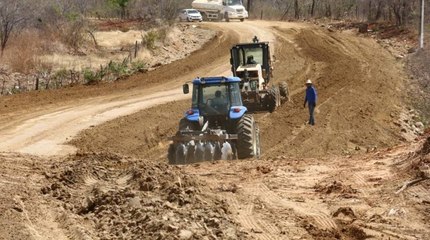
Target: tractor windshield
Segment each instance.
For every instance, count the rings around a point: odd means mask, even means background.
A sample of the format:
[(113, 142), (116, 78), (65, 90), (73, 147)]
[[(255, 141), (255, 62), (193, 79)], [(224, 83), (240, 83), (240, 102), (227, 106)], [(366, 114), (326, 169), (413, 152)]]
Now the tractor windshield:
[(212, 84), (208, 85), (201, 85), (200, 89), (201, 89), (199, 96), (199, 108), (203, 115), (225, 115), (228, 113), (230, 106), (230, 98), (229, 94), (228, 85), (224, 84)]
[(242, 106), (242, 102), (239, 84), (238, 82), (225, 84), (225, 83), (216, 84), (200, 85), (194, 85), (193, 91), (192, 102), (192, 107), (200, 110), (202, 115), (227, 115), (229, 111), (231, 106)]
[(192, 100), (193, 108), (199, 108), (203, 116), (214, 115), (228, 115), (231, 106), (242, 106), (239, 84), (237, 83), (223, 84), (219, 84), (197, 85), (194, 86)]

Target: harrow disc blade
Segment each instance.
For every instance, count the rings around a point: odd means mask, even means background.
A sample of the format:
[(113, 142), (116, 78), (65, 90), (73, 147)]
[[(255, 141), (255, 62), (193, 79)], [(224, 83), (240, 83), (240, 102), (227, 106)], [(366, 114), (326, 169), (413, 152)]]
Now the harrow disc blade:
[(168, 150), (168, 158), (169, 164), (176, 164), (176, 151), (175, 146), (174, 144), (170, 144)]
[(187, 149), (185, 145), (181, 143), (182, 144), (178, 144), (176, 148), (176, 163), (179, 164), (185, 164), (186, 162)]
[(207, 142), (204, 147), (205, 148), (204, 151), (204, 160), (209, 161), (210, 161), (214, 159), (214, 147), (212, 143), (208, 142)]
[(221, 159), (225, 160), (229, 160), (233, 159), (233, 155), (232, 146), (231, 147), (230, 143), (226, 142), (224, 143), (223, 144), (221, 150)]
[(188, 146), (186, 158), (187, 163), (191, 163), (195, 162), (195, 152), (196, 148), (194, 144), (192, 144), (188, 145)]
[(195, 147), (195, 156), (194, 154), (195, 158), (194, 157), (195, 161), (203, 161), (204, 159), (204, 155), (205, 149), (202, 143), (198, 142)]
[(216, 142), (215, 144), (214, 151), (214, 160), (221, 160), (222, 158), (222, 151), (221, 153), (222, 144), (220, 142)]

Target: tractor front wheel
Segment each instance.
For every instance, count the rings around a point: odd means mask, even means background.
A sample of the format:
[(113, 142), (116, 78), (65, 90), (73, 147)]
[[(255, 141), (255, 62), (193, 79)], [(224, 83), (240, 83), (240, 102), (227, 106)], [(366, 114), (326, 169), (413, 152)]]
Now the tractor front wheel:
[(281, 105), (281, 97), (280, 92), (278, 87), (272, 87), (269, 91), (267, 98), (266, 96), (267, 106), (270, 112), (274, 112), (275, 111), (277, 107)]
[(279, 88), (281, 97), (285, 98), (287, 102), (288, 100), (289, 102), (289, 93), (288, 86), (287, 82), (284, 81), (279, 84)]

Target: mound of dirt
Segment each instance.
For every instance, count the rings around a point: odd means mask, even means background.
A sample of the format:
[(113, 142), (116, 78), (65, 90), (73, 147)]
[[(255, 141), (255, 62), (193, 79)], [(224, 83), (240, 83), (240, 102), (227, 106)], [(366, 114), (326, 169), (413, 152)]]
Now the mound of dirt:
[(333, 230), (321, 229), (316, 226), (317, 225), (311, 224), (308, 220), (304, 219), (306, 220), (301, 221), (300, 226), (306, 230), (313, 238), (313, 239), (320, 240), (342, 239), (342, 235), (337, 231)]
[(402, 175), (406, 174), (409, 175), (414, 176), (418, 179), (419, 178), (426, 179), (430, 178), (430, 135), (423, 140), (421, 144), (415, 152), (412, 152), (406, 156), (399, 162), (395, 166), (398, 174)]
[(430, 134), (425, 141), (422, 147), (418, 150), (418, 154), (422, 155), (420, 156), (425, 156), (429, 154), (430, 152)]
[(341, 181), (334, 181), (330, 183), (325, 183), (319, 184), (314, 187), (316, 192), (318, 192), (326, 194), (339, 194), (345, 196), (350, 196), (356, 194), (357, 194), (358, 191), (350, 186), (350, 185), (345, 186)]
[(84, 152), (103, 152), (107, 151), (125, 156), (129, 156), (141, 158), (160, 156), (167, 152), (163, 146), (167, 145), (168, 138), (174, 135), (177, 130), (179, 119), (183, 116), (183, 112), (189, 107), (189, 101), (181, 101), (162, 105), (147, 109), (134, 114), (113, 120), (96, 127), (82, 131), (77, 137), (69, 142)]
[(349, 227), (345, 227), (342, 229), (342, 233), (348, 237), (345, 239), (362, 240), (369, 238), (370, 236), (367, 235), (361, 228), (354, 226), (347, 226)]
[(162, 164), (157, 164), (121, 157), (111, 154), (78, 154), (61, 163), (54, 164), (45, 174), (49, 183), (41, 189), (41, 193), (62, 202), (65, 209), (69, 215), (73, 215), (89, 223), (84, 226), (88, 235), (105, 239), (201, 239), (205, 236), (224, 239), (231, 238), (235, 239), (243, 237), (243, 233), (237, 231), (235, 223), (228, 217), (226, 204), (222, 201), (211, 199), (206, 199), (201, 189), (202, 186), (191, 177), (183, 173), (177, 168)]
[[(402, 98), (402, 91), (406, 76), (403, 72), (402, 67), (393, 56), (372, 39), (358, 37), (354, 34), (333, 32), (319, 29), (288, 29), (279, 27), (275, 29), (281, 37), (277, 40), (283, 45), (276, 49), (275, 56), (280, 56), (275, 63), (274, 81), (288, 81), (291, 101), (281, 107), (273, 114), (259, 122), (263, 148), (263, 152), (270, 157), (276, 157), (282, 155), (305, 157), (317, 157), (331, 155), (350, 155), (364, 152), (373, 146), (380, 148), (394, 146), (402, 141), (401, 128), (393, 123), (397, 119), (403, 105)], [(318, 102), (315, 113), (316, 123), (315, 127), (307, 126), (308, 114), (307, 109), (303, 109), (304, 89), (304, 83), (308, 79), (312, 79), (318, 92)]]

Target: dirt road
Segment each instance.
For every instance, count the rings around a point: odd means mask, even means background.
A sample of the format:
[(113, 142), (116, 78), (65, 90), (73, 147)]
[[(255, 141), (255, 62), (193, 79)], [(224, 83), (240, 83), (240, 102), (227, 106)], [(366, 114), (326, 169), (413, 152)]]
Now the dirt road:
[[(222, 239), (430, 239), (428, 227), (430, 193), (426, 182), (411, 187), (398, 194), (394, 194), (404, 182), (417, 176), (409, 164), (420, 157), (425, 168), (429, 151), (419, 151), (422, 142), (400, 145), (404, 140), (399, 117), (404, 110), (403, 93), (407, 82), (401, 63), (371, 39), (361, 37), (352, 32), (334, 32), (309, 24), (257, 21), (241, 23), (208, 23), (206, 27), (222, 30), (212, 42), (188, 58), (145, 74), (111, 85), (65, 90), (54, 93), (31, 94), (1, 100), (0, 139), (0, 189), (4, 194), (0, 199), (0, 239)], [(207, 163), (179, 167), (165, 165), (167, 138), (175, 131), (178, 119), (189, 103), (180, 92), (180, 84), (197, 76), (212, 75), (227, 75), (229, 71), (228, 48), (237, 41), (249, 41), (254, 35), (272, 43), (275, 57), (275, 81), (288, 81), (292, 95), (291, 100), (274, 113), (257, 115), (262, 134), (263, 157), (259, 160)], [(317, 86), (319, 97), (315, 127), (306, 126), (307, 111), (303, 108), (304, 80), (312, 78)], [(44, 104), (32, 110), (35, 99)], [(63, 158), (59, 156), (76, 151), (80, 152)], [(65, 92), (63, 97), (54, 95)]]
[[(77, 104), (73, 103), (57, 108), (53, 107), (46, 110), (41, 114), (30, 113), (20, 115), (17, 120), (8, 119), (7, 125), (11, 127), (1, 129), (0, 140), (0, 151), (25, 153), (39, 155), (56, 155), (73, 153), (75, 149), (64, 144), (82, 130), (118, 117), (131, 114), (140, 110), (157, 105), (187, 98), (188, 96), (182, 94), (179, 88), (181, 84), (198, 76), (226, 76), (230, 74), (228, 50), (217, 59), (210, 58), (212, 49), (205, 49), (206, 53), (201, 53), (200, 59), (192, 59), (184, 64), (197, 64), (196, 69), (185, 75), (177, 73), (171, 75), (166, 80), (162, 69), (157, 70), (160, 74), (151, 75), (153, 81), (157, 81), (158, 87), (139, 90), (131, 90), (99, 97), (86, 99), (86, 102)], [(220, 42), (214, 44), (213, 48), (226, 45), (232, 44), (232, 41), (223, 35), (236, 36), (235, 41), (247, 41), (256, 35), (264, 36), (261, 40), (274, 42), (274, 40), (270, 31), (258, 28), (250, 24), (233, 23), (217, 40)], [(198, 61), (204, 61), (209, 58), (210, 63), (200, 65)]]

